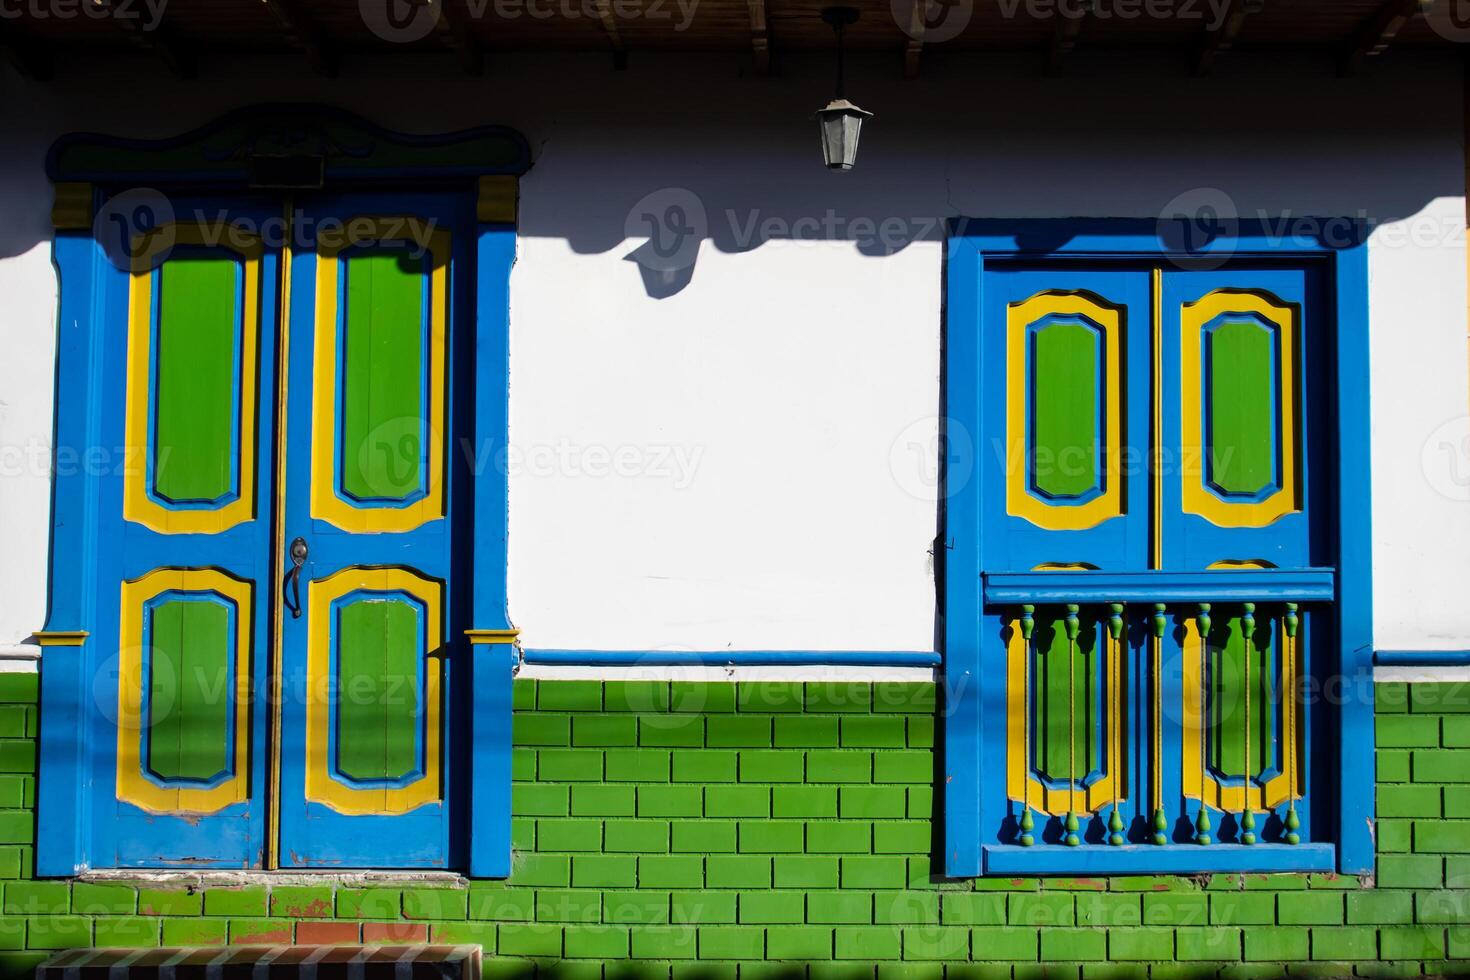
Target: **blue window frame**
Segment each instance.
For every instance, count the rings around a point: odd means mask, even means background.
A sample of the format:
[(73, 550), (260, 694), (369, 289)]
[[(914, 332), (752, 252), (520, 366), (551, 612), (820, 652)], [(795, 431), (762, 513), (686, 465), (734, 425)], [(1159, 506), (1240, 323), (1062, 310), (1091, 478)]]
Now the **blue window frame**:
[[(1247, 224), (1183, 248), (1170, 224), (1132, 219), (989, 221), (956, 219), (948, 243), (945, 383), (947, 472), (972, 474), (945, 489), (945, 856), (948, 875), (1372, 870), (1373, 762), (1366, 243), (1357, 224), (1339, 219), (1296, 223), (1289, 236)], [(959, 461), (954, 453), (971, 445), (978, 458)]]

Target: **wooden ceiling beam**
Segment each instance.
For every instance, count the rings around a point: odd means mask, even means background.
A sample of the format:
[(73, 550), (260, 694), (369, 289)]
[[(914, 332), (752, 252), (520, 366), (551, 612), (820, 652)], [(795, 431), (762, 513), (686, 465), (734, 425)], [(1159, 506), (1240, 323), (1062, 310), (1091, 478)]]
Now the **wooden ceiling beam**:
[(611, 0), (594, 0), (594, 9), (612, 50), (615, 70), (624, 70), (627, 66), (627, 51), (617, 26), (616, 17), (612, 9)]
[(1231, 50), (1242, 31), (1246, 21), (1251, 15), (1260, 13), (1264, 8), (1266, 0), (1230, 0), (1228, 10), (1221, 24), (1209, 32), (1195, 59), (1192, 71), (1195, 76), (1200, 77), (1207, 75), (1212, 71), (1216, 57)]
[(338, 62), (335, 53), (317, 27), (301, 9), (297, 0), (262, 0), (282, 29), (289, 44), (305, 53), (314, 73), (326, 77), (336, 77), (338, 70)]
[(1417, 14), (1427, 13), (1435, 0), (1387, 0), (1362, 26), (1353, 36), (1344, 50), (1339, 63), (1339, 75), (1346, 76), (1356, 74), (1368, 59), (1381, 55), (1391, 44), (1403, 27)]
[(1059, 5), (1055, 15), (1056, 27), (1051, 42), (1043, 72), (1049, 77), (1057, 77), (1061, 75), (1066, 61), (1075, 48), (1085, 25), (1091, 14), (1092, 2), (1082, 3), (1081, 9), (1066, 10), (1069, 5)]
[(435, 0), (439, 5), (439, 15), (436, 19), (436, 29), (445, 45), (454, 51), (464, 71), (468, 74), (478, 76), (484, 73), (486, 57), (484, 49), (469, 28), (467, 21), (470, 15), (451, 14), (446, 0)]
[(765, 0), (747, 0), (750, 20), (751, 40), (756, 72), (761, 75), (769, 75), (771, 68), (771, 42), (768, 24)]

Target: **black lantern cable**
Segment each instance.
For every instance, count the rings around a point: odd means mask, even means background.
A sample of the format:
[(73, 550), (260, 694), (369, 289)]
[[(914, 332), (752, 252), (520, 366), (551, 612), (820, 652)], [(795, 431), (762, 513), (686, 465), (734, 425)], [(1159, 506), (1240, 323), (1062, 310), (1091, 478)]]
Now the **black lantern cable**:
[(833, 17), (831, 21), (833, 25), (836, 38), (837, 60), (836, 85), (834, 100), (845, 100), (845, 54), (844, 31), (847, 21), (845, 16), (838, 15)]

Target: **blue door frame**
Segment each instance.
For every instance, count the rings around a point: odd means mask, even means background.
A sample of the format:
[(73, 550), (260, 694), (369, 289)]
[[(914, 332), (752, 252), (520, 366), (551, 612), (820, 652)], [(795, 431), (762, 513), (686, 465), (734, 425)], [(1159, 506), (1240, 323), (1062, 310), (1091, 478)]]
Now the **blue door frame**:
[[(454, 452), (474, 449), (474, 459), (495, 459), (504, 446), (507, 425), (508, 283), (514, 256), (517, 177), (529, 168), (529, 149), (518, 133), (497, 126), (426, 138), (392, 133), (338, 110), (289, 105), (243, 110), (181, 137), (149, 142), (79, 133), (59, 140), (48, 157), (48, 172), (56, 189), (54, 257), (60, 280), (55, 447), (60, 459), (113, 444), (123, 392), (117, 300), (128, 291), (129, 270), (109, 257), (119, 255), (109, 200), (188, 211), (192, 200), (229, 201), (233, 213), (268, 227), (269, 208), (293, 190), (324, 193), (441, 189), (466, 201), (461, 234), (467, 340), (453, 400), (464, 420)], [(45, 649), (41, 671), (41, 733), (36, 874), (67, 877), (93, 868), (170, 863), (126, 848), (141, 836), (115, 820), (118, 725), (96, 685), (119, 654), (118, 582), (149, 568), (187, 561), (183, 579), (158, 582), (157, 596), (172, 602), (224, 602), (231, 634), (251, 649), (234, 649), (237, 663), (254, 663), (246, 728), (257, 749), (251, 752), (243, 827), (259, 824), (266, 720), (261, 674), (273, 645), (266, 631), (281, 594), (275, 586), (285, 557), (276, 554), (265, 567), (233, 568), (225, 537), (257, 534), (275, 520), (275, 471), (262, 464), (250, 482), (261, 491), (241, 524), (192, 552), (157, 534), (127, 545), (117, 533), (126, 468), (58, 466), (55, 471), (48, 618), (35, 637)], [(456, 684), (464, 694), (465, 756), (458, 772), (461, 801), (445, 831), (447, 862), (478, 877), (504, 877), (510, 870), (510, 699), (515, 634), (505, 607), (506, 487), (504, 469), (488, 465), (456, 486), (467, 507), (465, 567), (448, 600), (446, 647), (462, 664)], [(276, 291), (267, 287), (260, 365), (260, 438), (270, 438)], [(203, 831), (186, 848), (206, 866), (259, 866), (251, 845), (202, 847)], [(276, 281), (279, 251), (265, 248), (261, 278)], [(253, 602), (248, 629), (237, 631), (241, 601)], [(258, 579), (261, 585), (241, 593), (234, 579)], [(395, 861), (359, 851), (364, 865)]]
[[(1312, 506), (1325, 514), (1334, 573), (1306, 571), (1289, 584), (1302, 595), (1332, 594), (1331, 643), (1320, 669), (1340, 677), (1342, 697), (1315, 763), (1339, 776), (1333, 799), (1317, 801), (1330, 809), (1330, 845), (1301, 845), (1287, 858), (1239, 847), (1213, 851), (1135, 846), (1091, 850), (1088, 857), (1063, 847), (1019, 855), (1020, 849), (988, 848), (983, 787), (999, 778), (1007, 700), (1001, 685), (985, 682), (986, 601), (1023, 601), (1044, 586), (1019, 574), (990, 578), (990, 572), (1015, 570), (982, 567), (982, 547), (987, 526), (981, 489), (945, 485), (945, 867), (950, 876), (972, 876), (987, 873), (1113, 873), (1218, 870), (1265, 870), (1272, 859), (1276, 870), (1338, 870), (1348, 874), (1372, 872), (1373, 760), (1370, 455), (1366, 237), (1357, 224), (1343, 218), (1294, 223), (1293, 229), (1322, 228), (1333, 240), (1318, 240), (1248, 222), (1195, 248), (1180, 246), (1172, 224), (1137, 219), (955, 220), (951, 223), (947, 257), (945, 390), (946, 422), (956, 437), (946, 439), (946, 473), (979, 474), (975, 461), (954, 459), (957, 447), (973, 445), (992, 451), (977, 434), (987, 432), (984, 339), (978, 329), (989, 302), (986, 269), (1019, 262), (1134, 263), (1204, 275), (1232, 260), (1307, 265), (1320, 268), (1330, 356), (1322, 437), (1331, 458), (1327, 486), (1312, 489)], [(1226, 586), (1217, 573), (1178, 577), (1168, 589), (1178, 600), (1205, 601)], [(1098, 602), (1145, 598), (1137, 582), (1098, 580)], [(1259, 595), (1270, 598), (1273, 589), (1262, 581)]]

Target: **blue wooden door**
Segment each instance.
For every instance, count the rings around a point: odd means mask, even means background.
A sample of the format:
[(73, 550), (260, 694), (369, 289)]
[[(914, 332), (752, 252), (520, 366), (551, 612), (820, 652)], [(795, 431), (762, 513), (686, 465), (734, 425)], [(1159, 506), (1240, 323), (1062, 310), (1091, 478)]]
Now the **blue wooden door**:
[(463, 409), (472, 403), (459, 351), (470, 337), (466, 272), (473, 268), (472, 204), (465, 195), (326, 196), (301, 203), (295, 221), (308, 241), (293, 251), (290, 270), (289, 363), (285, 415), (285, 561), (275, 577), (286, 607), (279, 664), (282, 680), (279, 757), (280, 865), (284, 867), (451, 867), (460, 861), (451, 824), (463, 786), (455, 779), (463, 718), (462, 661), (466, 579), (458, 565), (468, 539), (465, 448), (457, 437), (468, 429)]
[(93, 764), (98, 852), (102, 863), (125, 867), (260, 868), (266, 822), (264, 709), (272, 571), (268, 566), (273, 474), (270, 455), (279, 252), (263, 240), (258, 229), (280, 212), (268, 202), (173, 199), (173, 219), (135, 240), (132, 267), (104, 266), (98, 305), (105, 405), (95, 446), (115, 455), (57, 463), (94, 467), (98, 478), (96, 654), (91, 692), (99, 710), (90, 715), (93, 744), (111, 748)]

